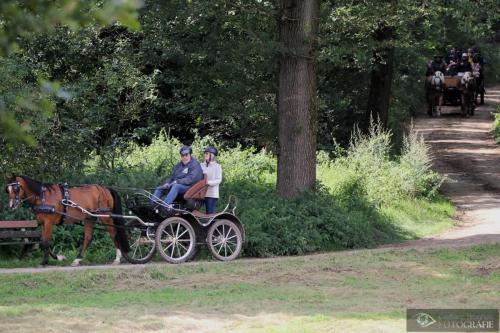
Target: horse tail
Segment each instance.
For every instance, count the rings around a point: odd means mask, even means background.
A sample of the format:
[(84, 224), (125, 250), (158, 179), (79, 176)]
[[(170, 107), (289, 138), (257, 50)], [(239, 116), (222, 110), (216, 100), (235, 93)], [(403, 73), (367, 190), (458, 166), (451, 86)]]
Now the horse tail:
[(127, 235), (125, 229), (121, 226), (125, 226), (125, 220), (121, 217), (123, 214), (122, 208), (121, 199), (120, 195), (112, 188), (108, 188), (113, 198), (113, 208), (112, 212), (113, 214), (112, 218), (114, 223), (116, 227), (116, 239), (120, 247), (121, 251), (126, 253), (130, 251), (130, 247), (128, 241)]

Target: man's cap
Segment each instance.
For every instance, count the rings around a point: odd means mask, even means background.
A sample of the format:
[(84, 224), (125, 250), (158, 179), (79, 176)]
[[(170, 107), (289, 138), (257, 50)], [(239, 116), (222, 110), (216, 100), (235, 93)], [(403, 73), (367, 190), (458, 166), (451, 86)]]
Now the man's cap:
[(180, 150), (180, 154), (182, 155), (187, 154), (192, 154), (192, 148), (190, 146), (184, 145)]

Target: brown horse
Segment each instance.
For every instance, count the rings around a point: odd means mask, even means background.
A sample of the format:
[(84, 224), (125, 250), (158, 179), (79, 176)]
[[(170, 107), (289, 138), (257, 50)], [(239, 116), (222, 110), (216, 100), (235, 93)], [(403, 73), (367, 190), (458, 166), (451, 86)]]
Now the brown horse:
[(426, 78), (425, 83), (425, 91), (428, 108), (427, 112), (429, 116), (439, 116), (441, 111), (443, 93), (445, 86), (445, 82), (444, 75), (441, 71), (436, 71), (433, 75)]
[(9, 208), (16, 209), (24, 202), (29, 203), (42, 227), (42, 240), (41, 247), (44, 251), (44, 256), (41, 265), (47, 265), (49, 253), (54, 259), (62, 260), (60, 256), (55, 256), (50, 249), (52, 236), (53, 226), (60, 224), (71, 224), (82, 220), (84, 224), (84, 239), (79, 253), (71, 265), (78, 266), (82, 259), (85, 251), (91, 242), (94, 223), (97, 221), (87, 213), (99, 215), (99, 219), (106, 228), (114, 243), (116, 250), (116, 256), (113, 264), (119, 264), (123, 251), (128, 252), (129, 247), (125, 230), (121, 226), (126, 222), (120, 217), (122, 213), (120, 196), (112, 189), (97, 185), (89, 185), (67, 188), (57, 184), (44, 184), (25, 176), (13, 176), (8, 181), (6, 188), (9, 199)]

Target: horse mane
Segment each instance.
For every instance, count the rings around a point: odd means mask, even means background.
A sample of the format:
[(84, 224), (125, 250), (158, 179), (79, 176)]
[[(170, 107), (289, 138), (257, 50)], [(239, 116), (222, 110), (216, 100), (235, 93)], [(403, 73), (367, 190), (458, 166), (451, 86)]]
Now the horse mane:
[[(51, 192), (51, 185), (53, 184), (39, 182), (29, 177), (25, 176), (17, 176), (21, 178), (25, 181), (28, 188), (31, 191), (37, 195), (40, 196), (42, 195), (42, 188), (44, 188)], [(13, 182), (17, 179), (15, 178), (17, 177), (13, 175), (9, 180), (9, 182)]]

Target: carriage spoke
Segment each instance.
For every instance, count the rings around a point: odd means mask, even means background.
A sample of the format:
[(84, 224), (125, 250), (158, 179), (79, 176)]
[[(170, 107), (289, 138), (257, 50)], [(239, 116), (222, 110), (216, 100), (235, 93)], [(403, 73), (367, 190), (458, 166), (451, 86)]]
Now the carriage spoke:
[(188, 251), (188, 250), (185, 246), (180, 243), (178, 243), (179, 246), (183, 248), (187, 253)]
[(188, 229), (185, 230), (185, 231), (180, 234), (182, 235), (177, 236), (178, 239), (182, 236), (187, 232), (188, 232)]
[(235, 235), (230, 237), (225, 240), (228, 240), (229, 242), (229, 240), (234, 238), (238, 236), (235, 234)]
[(217, 242), (219, 243), (214, 244), (214, 246), (218, 246), (222, 244), (224, 242), (222, 241)]
[(179, 222), (177, 225), (177, 229), (175, 237), (178, 238), (179, 238), (179, 232), (181, 225)]
[[(168, 236), (166, 237), (171, 239), (174, 237), (172, 235), (167, 232), (168, 231), (163, 230), (163, 234), (166, 234)], [(168, 239), (165, 241), (170, 241)]]
[(133, 259), (134, 258), (136, 257), (136, 253), (138, 248), (138, 246), (136, 246), (132, 255)]
[(163, 248), (163, 250), (165, 253), (168, 249), (170, 247), (175, 243), (171, 242), (170, 243), (167, 247)]
[(171, 257), (173, 258), (174, 257), (175, 244), (173, 243), (171, 244), (174, 245), (174, 246), (172, 246)]
[(143, 257), (142, 252), (142, 250), (140, 246), (138, 246), (139, 253), (141, 258)]

